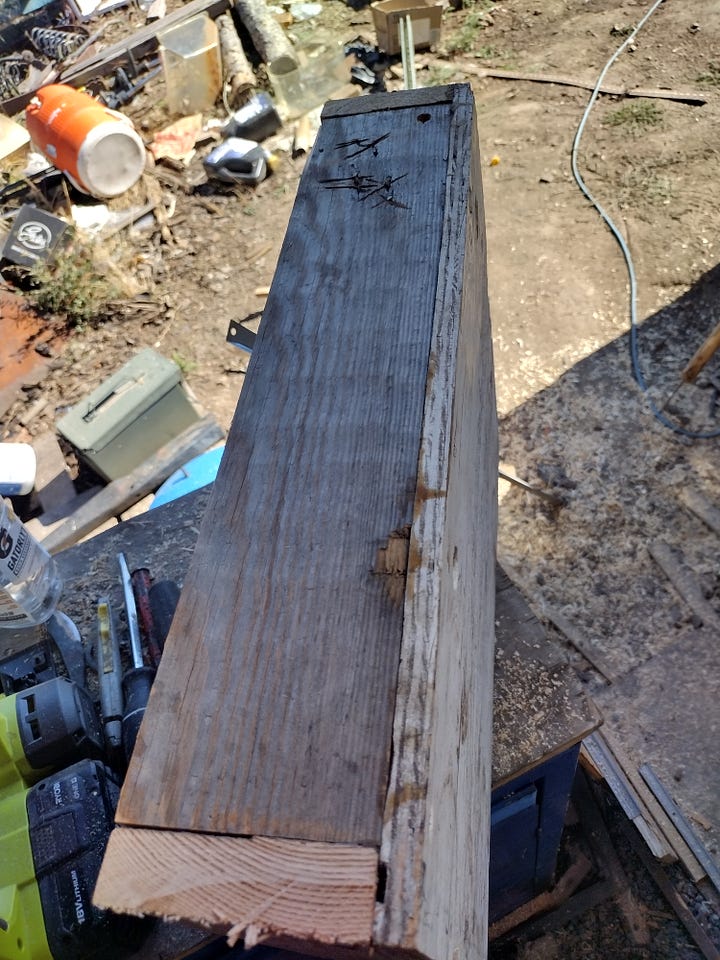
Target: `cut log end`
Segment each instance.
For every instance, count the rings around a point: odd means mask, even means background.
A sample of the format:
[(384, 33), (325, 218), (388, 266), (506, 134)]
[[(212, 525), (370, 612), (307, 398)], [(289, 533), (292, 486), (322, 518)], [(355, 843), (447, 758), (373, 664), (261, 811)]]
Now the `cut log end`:
[(368, 946), (371, 938), (377, 879), (377, 853), (373, 848), (266, 838), (247, 838), (142, 829), (116, 828), (111, 835), (94, 896), (95, 905), (118, 912), (180, 919), (216, 930), (236, 942), (242, 937), (256, 942), (285, 937), (308, 943)]

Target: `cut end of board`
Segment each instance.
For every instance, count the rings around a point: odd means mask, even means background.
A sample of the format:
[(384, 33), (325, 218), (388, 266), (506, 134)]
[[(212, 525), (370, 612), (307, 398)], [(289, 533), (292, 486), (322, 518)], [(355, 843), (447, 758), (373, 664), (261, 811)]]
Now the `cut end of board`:
[(151, 915), (203, 925), (236, 940), (244, 938), (246, 944), (286, 937), (308, 944), (340, 944), (350, 947), (368, 946), (371, 940), (377, 880), (378, 856), (374, 848), (258, 837), (246, 838), (118, 827), (112, 832), (93, 898), (98, 907), (135, 915)]

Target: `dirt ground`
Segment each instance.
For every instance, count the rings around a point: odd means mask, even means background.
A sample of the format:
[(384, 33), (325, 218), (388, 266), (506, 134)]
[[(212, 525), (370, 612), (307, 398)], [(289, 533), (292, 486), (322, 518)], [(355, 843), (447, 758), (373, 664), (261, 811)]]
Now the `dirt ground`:
[[(644, 3), (562, 0), (542, 2), (477, 0), (469, 9), (445, 12), (442, 45), (434, 54), (421, 56), (420, 84), (469, 80), (475, 90), (485, 163), (484, 182), (499, 412), (506, 415), (580, 360), (624, 332), (628, 325), (626, 272), (615, 242), (572, 181), (569, 162), (570, 145), (590, 92), (566, 86), (473, 77), (479, 66), (536, 74), (560, 74), (592, 84), (605, 61), (646, 8)], [(28, 429), (34, 433), (139, 348), (149, 345), (178, 360), (199, 400), (227, 427), (241, 390), (246, 357), (224, 341), (228, 323), (261, 310), (264, 300), (254, 292), (271, 282), (304, 159), (290, 159), (288, 126), (279, 142), (280, 169), (257, 188), (202, 184), (201, 149), (187, 171), (167, 175), (151, 189), (163, 191), (169, 216), (165, 230), (125, 234), (99, 258), (112, 279), (124, 287), (101, 325), (85, 324), (60, 351), (63, 362), (42, 385), (51, 402), (47, 412)], [(621, 85), (695, 91), (709, 97), (704, 107), (662, 100), (599, 98), (587, 125), (580, 153), (582, 174), (629, 238), (636, 262), (641, 320), (675, 300), (714, 265), (714, 224), (720, 187), (713, 173), (717, 160), (718, 66), (713, 62), (720, 25), (720, 12), (710, 0), (666, 0), (613, 70), (608, 81)], [(359, 35), (374, 41), (371, 13), (326, 0), (318, 24), (298, 23), (289, 29), (299, 44), (318, 37), (347, 42)], [(148, 140), (165, 121), (162, 80), (155, 81), (126, 108)], [(107, 34), (143, 21), (138, 12), (111, 16)], [(118, 209), (144, 197), (150, 188), (141, 184), (132, 194), (112, 202)], [(3, 434), (21, 437), (11, 408), (2, 419)], [(687, 343), (688, 357), (697, 344)]]
[[(694, 684), (692, 651), (704, 624), (673, 589), (648, 552), (648, 545), (666, 542), (696, 577), (703, 595), (720, 615), (720, 574), (717, 536), (681, 505), (688, 488), (714, 500), (719, 461), (718, 440), (688, 437), (719, 431), (720, 363), (715, 357), (694, 383), (679, 390), (662, 415), (687, 433), (674, 432), (653, 416), (648, 399), (660, 408), (680, 382), (681, 370), (719, 320), (720, 269), (717, 265), (720, 188), (718, 169), (720, 113), (720, 7), (712, 0), (665, 0), (605, 79), (616, 86), (688, 91), (708, 98), (703, 105), (662, 98), (600, 96), (587, 121), (579, 151), (581, 175), (627, 239), (637, 275), (638, 350), (647, 393), (638, 388), (631, 365), (627, 271), (617, 243), (572, 179), (570, 150), (591, 90), (565, 85), (476, 76), (486, 68), (536, 75), (561, 75), (593, 86), (604, 64), (651, 4), (645, 0), (479, 0), (462, 10), (445, 10), (441, 48), (421, 57), (420, 84), (467, 81), (474, 87), (480, 126), (498, 407), (501, 419), (501, 459), (511, 473), (563, 498), (557, 510), (515, 486), (502, 484), (498, 557), (549, 627), (552, 609), (566, 617), (608, 668), (610, 684), (561, 636), (595, 700), (618, 725), (636, 762), (649, 759), (675, 792), (716, 858), (720, 836), (718, 731), (720, 710), (707, 682)], [(257, 188), (204, 185), (199, 155), (187, 168), (148, 178), (138, 191), (161, 191), (167, 222), (144, 232), (126, 233), (100, 254), (107, 273), (125, 283), (101, 323), (87, 322), (51, 344), (44, 380), (0, 404), (0, 440), (30, 440), (143, 346), (150, 346), (178, 362), (199, 402), (228, 428), (243, 384), (248, 355), (224, 341), (229, 324), (262, 310), (264, 299), (255, 292), (270, 285), (304, 161), (289, 156), (290, 127), (275, 144), (281, 166)], [(600, 933), (619, 920), (606, 905), (580, 928), (515, 949), (521, 957), (692, 956), (681, 932), (644, 953), (618, 934), (617, 953), (608, 953)], [(682, 686), (654, 680), (655, 701), (667, 699), (676, 744), (669, 756), (660, 729), (632, 712), (643, 668), (663, 656), (674, 671), (678, 651), (686, 653)], [(359, 35), (374, 42), (370, 12), (325, 0), (319, 20), (289, 28), (298, 44), (320, 35), (347, 43)], [(157, 80), (128, 109), (147, 138), (163, 123), (162, 83)], [(23, 415), (41, 396), (48, 404), (29, 420)]]

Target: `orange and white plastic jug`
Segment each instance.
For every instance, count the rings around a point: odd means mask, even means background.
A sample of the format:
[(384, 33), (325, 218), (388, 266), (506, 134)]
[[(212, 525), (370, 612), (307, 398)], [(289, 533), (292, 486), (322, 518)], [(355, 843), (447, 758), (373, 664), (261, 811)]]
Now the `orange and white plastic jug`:
[(34, 144), (56, 168), (64, 172), (79, 189), (98, 198), (109, 198), (122, 194), (137, 182), (145, 168), (146, 156), (144, 144), (129, 119), (82, 92), (64, 84), (54, 84), (40, 88), (26, 108), (27, 129)]

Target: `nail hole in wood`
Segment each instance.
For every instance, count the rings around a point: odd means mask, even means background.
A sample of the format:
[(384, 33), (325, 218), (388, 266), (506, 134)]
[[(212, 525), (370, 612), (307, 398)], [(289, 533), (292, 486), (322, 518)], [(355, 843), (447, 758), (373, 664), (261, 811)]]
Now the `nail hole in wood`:
[(425, 123), (431, 119), (431, 115), (428, 113), (422, 113), (417, 116), (417, 118), (418, 122)]

